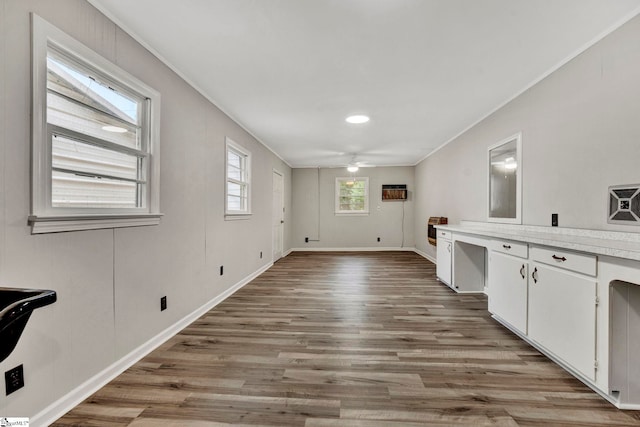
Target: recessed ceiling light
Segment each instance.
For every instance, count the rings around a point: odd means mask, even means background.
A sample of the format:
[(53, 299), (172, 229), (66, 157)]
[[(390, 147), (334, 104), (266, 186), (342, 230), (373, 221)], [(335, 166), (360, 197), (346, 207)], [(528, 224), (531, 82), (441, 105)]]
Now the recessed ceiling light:
[(362, 124), (367, 122), (371, 119), (368, 116), (364, 115), (354, 115), (350, 116), (345, 119), (348, 123), (355, 124)]
[(102, 129), (103, 130), (110, 132), (119, 133), (126, 133), (127, 131), (127, 129), (118, 126), (106, 125), (107, 126), (103, 126)]

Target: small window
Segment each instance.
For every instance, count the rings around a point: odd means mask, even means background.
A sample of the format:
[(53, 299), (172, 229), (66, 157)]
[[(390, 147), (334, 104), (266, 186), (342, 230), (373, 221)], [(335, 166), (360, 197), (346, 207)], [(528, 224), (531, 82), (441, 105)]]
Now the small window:
[(33, 138), (32, 221), (34, 233), (108, 227), (157, 224), (159, 219), (159, 193), (158, 130), (159, 94), (116, 66), (40, 18), (34, 15), (33, 36)]
[(94, 209), (143, 208), (147, 205), (144, 195), (146, 184), (148, 156), (143, 147), (143, 117), (146, 99), (136, 94), (129, 94), (95, 78), (92, 70), (75, 64), (52, 49), (47, 56), (47, 115), (48, 139), (51, 145), (51, 208), (83, 208)]
[(251, 194), (250, 181), (251, 175), (250, 171), (251, 163), (251, 153), (227, 138), (226, 143), (226, 180), (225, 203), (225, 215), (247, 215), (251, 213), (250, 206), (250, 198)]
[(340, 177), (336, 179), (336, 189), (335, 214), (369, 214), (369, 177)]

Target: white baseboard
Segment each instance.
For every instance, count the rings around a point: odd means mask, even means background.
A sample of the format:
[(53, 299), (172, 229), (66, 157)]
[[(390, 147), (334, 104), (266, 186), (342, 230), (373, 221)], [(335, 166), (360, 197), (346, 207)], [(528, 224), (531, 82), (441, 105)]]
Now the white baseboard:
[[(612, 401), (613, 404), (620, 409), (625, 410), (633, 410), (635, 411), (640, 410), (640, 404), (632, 404), (624, 403), (616, 404), (616, 403)], [(606, 400), (610, 400), (611, 401), (612, 400), (608, 399)]]
[(416, 248), (410, 247), (355, 247), (335, 248), (313, 247), (308, 248), (292, 248), (291, 251), (316, 252), (353, 252), (386, 251), (407, 251), (414, 252)]
[(414, 251), (418, 254), (425, 258), (434, 264), (436, 264), (437, 263), (436, 258), (433, 257), (425, 252), (421, 251), (416, 248)]
[(282, 256), (283, 258), (287, 256), (294, 251), (292, 250), (294, 249), (290, 249), (286, 251), (285, 251)]
[(181, 319), (97, 374), (86, 381), (82, 384), (35, 415), (30, 420), (31, 426), (48, 426), (54, 422), (126, 370), (207, 312), (271, 267), (274, 263), (269, 263), (243, 279), (188, 315)]
[(342, 248), (323, 248), (313, 247), (311, 248), (293, 248), (288, 251), (287, 255), (294, 251), (328, 252), (338, 252), (342, 251), (346, 252), (357, 251), (412, 251), (425, 258), (436, 265), (436, 258), (433, 257), (424, 252), (412, 247), (364, 247)]

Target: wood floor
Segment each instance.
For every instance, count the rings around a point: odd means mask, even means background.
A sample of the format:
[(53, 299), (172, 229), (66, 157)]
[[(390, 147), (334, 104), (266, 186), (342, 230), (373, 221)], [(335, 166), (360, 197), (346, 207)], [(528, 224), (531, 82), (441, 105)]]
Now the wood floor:
[(96, 393), (57, 422), (55, 426), (199, 426), (245, 425), (327, 427), (340, 426), (372, 427), (473, 425), (528, 426), (640, 426), (640, 412), (620, 411), (492, 319), (488, 313), (485, 295), (457, 295), (435, 279), (435, 265), (411, 252), (333, 253), (297, 253), (291, 254)]

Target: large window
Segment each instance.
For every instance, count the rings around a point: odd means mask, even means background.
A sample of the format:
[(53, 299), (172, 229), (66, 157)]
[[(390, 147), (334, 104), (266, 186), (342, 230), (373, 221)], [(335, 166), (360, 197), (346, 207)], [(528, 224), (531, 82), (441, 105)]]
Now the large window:
[(159, 175), (158, 128), (159, 94), (146, 85), (40, 18), (33, 15), (33, 142), (32, 215), (33, 233), (82, 229), (157, 224), (159, 219), (158, 181)]
[(251, 160), (251, 156), (250, 152), (238, 145), (228, 138), (226, 140), (226, 170), (225, 215), (248, 215), (251, 213), (250, 206), (250, 200), (251, 192), (250, 183), (251, 175), (250, 170)]
[(369, 214), (369, 181), (368, 177), (340, 177), (336, 178), (335, 203), (335, 214)]

